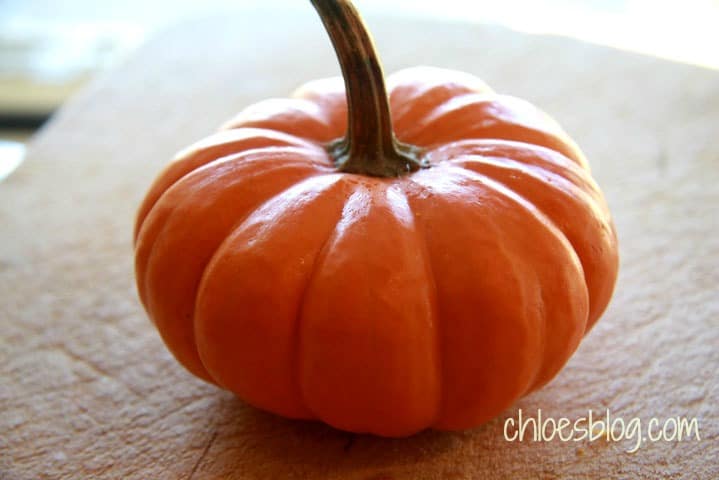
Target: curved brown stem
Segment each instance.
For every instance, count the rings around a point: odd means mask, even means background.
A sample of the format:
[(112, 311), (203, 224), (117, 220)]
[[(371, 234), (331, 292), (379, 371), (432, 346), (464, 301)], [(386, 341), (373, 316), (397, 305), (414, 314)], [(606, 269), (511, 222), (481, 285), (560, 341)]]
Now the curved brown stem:
[(359, 14), (349, 0), (311, 0), (320, 17), (331, 40), (340, 64), (347, 94), (348, 114), (348, 135), (329, 144), (328, 149), (339, 171), (385, 177), (396, 177), (428, 166), (419, 161), (420, 148), (397, 141), (393, 131), (390, 109), (381, 66), (370, 35)]

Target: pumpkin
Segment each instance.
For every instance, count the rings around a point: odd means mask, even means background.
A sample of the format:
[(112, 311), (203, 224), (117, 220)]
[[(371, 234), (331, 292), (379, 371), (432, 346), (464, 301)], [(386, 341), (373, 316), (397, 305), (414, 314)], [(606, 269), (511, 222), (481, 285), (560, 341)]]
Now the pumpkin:
[(618, 270), (617, 239), (607, 205), (579, 148), (554, 120), (526, 101), (497, 93), (468, 73), (428, 67), (407, 68), (384, 79), (372, 42), (357, 12), (348, 1), (312, 0), (336, 49), (344, 77), (308, 82), (287, 99), (269, 99), (246, 108), (217, 132), (184, 150), (159, 174), (139, 209), (135, 230), (136, 276), (140, 298), (172, 354), (193, 374), (232, 392), (254, 406), (286, 417), (321, 420), (342, 430), (403, 437), (429, 427), (448, 430), (472, 428), (496, 416), (522, 396), (544, 385), (558, 373), (609, 303)]

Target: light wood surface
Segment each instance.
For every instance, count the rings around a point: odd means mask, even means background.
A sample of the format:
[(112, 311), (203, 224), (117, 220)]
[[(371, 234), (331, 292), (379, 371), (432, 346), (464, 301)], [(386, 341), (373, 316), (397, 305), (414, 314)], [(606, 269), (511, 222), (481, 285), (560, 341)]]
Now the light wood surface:
[[(577, 478), (719, 478), (719, 296), (719, 73), (557, 38), (526, 36), (490, 26), (369, 18), (387, 72), (419, 63), (462, 69), (478, 75), (499, 91), (525, 97), (554, 115), (582, 146), (613, 211), (621, 243), (622, 265), (614, 301), (565, 369), (553, 382), (481, 428), (459, 433), (425, 432), (407, 439), (391, 440), (343, 433), (317, 423), (289, 421), (252, 409), (233, 397), (188, 375), (169, 355), (138, 303), (133, 280), (131, 233), (134, 210), (157, 171), (178, 149), (204, 136), (245, 105), (266, 97), (286, 95), (305, 80), (338, 73), (336, 61), (320, 24), (308, 7), (307, 16), (260, 16), (199, 20), (164, 33), (76, 97), (32, 143), (26, 163), (0, 186), (0, 479), (340, 478), (354, 479)], [(516, 417), (520, 407), (525, 415), (579, 418), (591, 410), (629, 420), (676, 417), (697, 418), (702, 440), (646, 442), (631, 455), (632, 442), (507, 442), (502, 435), (505, 418)]]

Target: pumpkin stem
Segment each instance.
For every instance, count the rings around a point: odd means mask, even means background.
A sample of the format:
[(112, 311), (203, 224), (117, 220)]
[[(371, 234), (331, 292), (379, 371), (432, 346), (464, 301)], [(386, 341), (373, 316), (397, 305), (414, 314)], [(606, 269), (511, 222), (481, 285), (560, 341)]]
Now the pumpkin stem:
[(420, 148), (397, 141), (392, 128), (391, 114), (381, 66), (370, 35), (360, 15), (349, 0), (311, 0), (320, 17), (331, 40), (340, 64), (345, 84), (348, 108), (348, 127), (347, 136), (331, 142), (327, 148), (337, 167), (341, 172), (356, 173), (384, 177), (395, 177), (429, 166), (420, 160)]

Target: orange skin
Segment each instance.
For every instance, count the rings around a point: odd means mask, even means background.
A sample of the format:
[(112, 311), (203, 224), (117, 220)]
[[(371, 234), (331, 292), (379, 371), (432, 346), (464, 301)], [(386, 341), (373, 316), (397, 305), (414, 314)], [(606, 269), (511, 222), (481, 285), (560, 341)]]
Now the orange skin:
[(420, 146), (432, 166), (394, 179), (338, 172), (324, 146), (347, 130), (347, 105), (341, 77), (307, 83), (289, 99), (272, 99), (247, 108), (215, 134), (184, 150), (156, 179), (140, 209), (135, 230), (137, 282), (141, 299), (171, 352), (192, 373), (233, 392), (254, 406), (291, 418), (318, 419), (343, 430), (401, 437), (428, 428), (467, 429), (485, 422), (555, 376), (608, 305), (618, 270), (617, 241), (609, 210), (580, 150), (552, 119), (525, 101), (494, 93), (478, 79), (465, 73), (419, 66), (398, 72), (387, 79), (394, 130), (399, 140)]

